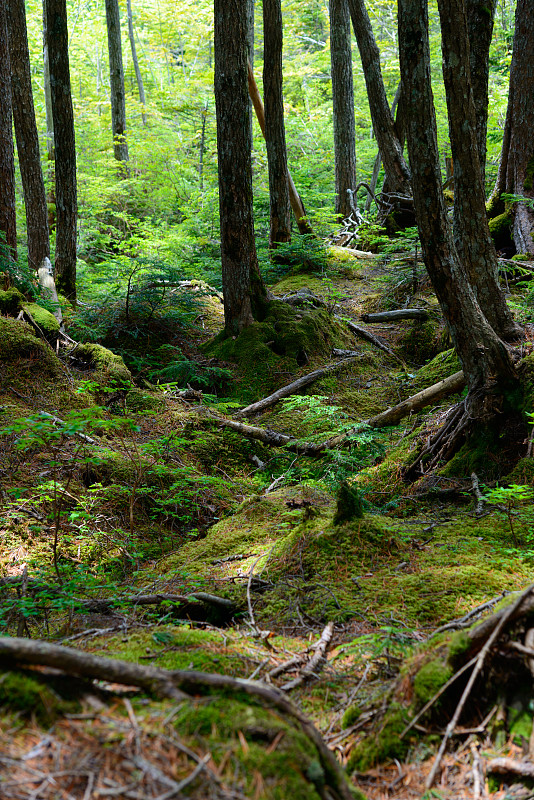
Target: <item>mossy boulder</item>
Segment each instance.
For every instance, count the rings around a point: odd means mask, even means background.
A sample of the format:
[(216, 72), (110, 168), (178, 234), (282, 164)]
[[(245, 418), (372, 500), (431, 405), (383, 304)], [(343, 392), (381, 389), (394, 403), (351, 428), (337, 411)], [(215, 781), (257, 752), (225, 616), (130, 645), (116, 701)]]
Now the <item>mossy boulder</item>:
[(7, 317), (0, 317), (0, 360), (5, 364), (17, 364), (19, 368), (30, 376), (40, 374), (52, 378), (59, 378), (64, 375), (64, 368), (52, 349), (41, 339), (37, 337), (32, 327), (25, 322)]
[(490, 219), (489, 220), (489, 229), (496, 248), (499, 250), (507, 249), (513, 246), (512, 237), (512, 227), (513, 215), (510, 209), (504, 212)]
[(323, 309), (308, 311), (294, 308), (277, 300), (270, 302), (265, 319), (246, 328), (236, 337), (228, 337), (223, 333), (205, 347), (206, 353), (224, 361), (236, 362), (241, 376), (241, 381), (238, 389), (240, 396), (252, 399), (258, 399), (287, 381), (287, 376), (293, 376), (305, 367), (309, 370), (331, 356), (332, 347), (348, 347), (352, 342), (351, 338), (338, 322)]
[(114, 353), (101, 345), (92, 343), (78, 344), (72, 354), (76, 365), (84, 370), (91, 370), (91, 379), (104, 388), (119, 390), (127, 390), (131, 388), (132, 382), (132, 377), (121, 356)]

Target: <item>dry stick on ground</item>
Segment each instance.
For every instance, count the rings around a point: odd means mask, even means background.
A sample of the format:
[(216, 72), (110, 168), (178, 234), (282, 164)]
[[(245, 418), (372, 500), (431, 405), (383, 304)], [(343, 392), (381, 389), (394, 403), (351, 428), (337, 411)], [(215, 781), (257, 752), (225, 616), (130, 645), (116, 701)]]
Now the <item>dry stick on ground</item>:
[(500, 619), (478, 654), (474, 668), (454, 713), (447, 727), (431, 771), (426, 782), (426, 789), (429, 790), (433, 785), (447, 744), (456, 727), (457, 723), (466, 701), (481, 670), (490, 649), (507, 623), (513, 618), (514, 613), (518, 612), (526, 599), (534, 591), (534, 584), (531, 584), (519, 597), (515, 602), (505, 610)]
[(266, 397), (242, 409), (235, 414), (236, 418), (249, 416), (261, 412), (277, 403), (280, 400), (294, 394), (304, 388), (331, 373), (336, 372), (349, 367), (360, 360), (361, 356), (349, 358), (339, 362), (319, 368), (283, 387)]
[(285, 691), (289, 691), (299, 686), (317, 675), (323, 668), (326, 663), (326, 657), (334, 632), (334, 622), (329, 622), (324, 629), (316, 646), (314, 655), (301, 671), (300, 675), (293, 680), (288, 682), (281, 687)]
[(423, 309), (410, 309), (401, 309), (384, 312), (365, 314), (360, 315), (361, 320), (367, 323), (373, 323), (388, 322), (393, 320), (414, 319), (424, 321), (428, 319), (428, 312)]
[(354, 800), (343, 770), (311, 721), (280, 691), (263, 683), (225, 676), (194, 671), (167, 670), (151, 666), (139, 665), (113, 659), (103, 658), (69, 648), (40, 641), (0, 636), (0, 663), (30, 664), (52, 667), (74, 675), (140, 687), (160, 697), (182, 700), (191, 698), (183, 692), (202, 693), (213, 688), (243, 692), (264, 702), (283, 716), (288, 717), (299, 725), (302, 731), (314, 744), (326, 775), (327, 785), (339, 800)]
[(487, 763), (486, 768), (487, 772), (498, 774), (507, 774), (516, 775), (522, 777), (534, 778), (534, 764), (525, 761), (520, 762), (510, 758), (495, 758)]
[(484, 508), (486, 501), (483, 495), (480, 490), (478, 477), (474, 471), (471, 475), (472, 491), (477, 502), (475, 513), (476, 516), (480, 516), (484, 512)]
[(472, 625), (474, 617), (493, 606), (511, 593), (505, 591), (499, 595), (484, 603), (476, 607), (462, 617), (445, 624), (436, 629), (429, 635), (429, 639), (440, 633), (449, 630), (458, 630)]

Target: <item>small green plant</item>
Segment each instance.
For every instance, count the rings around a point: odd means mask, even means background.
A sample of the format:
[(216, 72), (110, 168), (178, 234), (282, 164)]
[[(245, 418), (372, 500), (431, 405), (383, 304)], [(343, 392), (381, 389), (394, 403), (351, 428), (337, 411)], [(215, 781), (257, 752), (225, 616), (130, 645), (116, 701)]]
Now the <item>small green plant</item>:
[(496, 487), (487, 491), (484, 495), (484, 499), (488, 504), (499, 506), (506, 517), (508, 521), (514, 544), (517, 548), (518, 542), (513, 521), (514, 510), (526, 502), (534, 500), (534, 489), (527, 485), (522, 485), (512, 484), (507, 487)]

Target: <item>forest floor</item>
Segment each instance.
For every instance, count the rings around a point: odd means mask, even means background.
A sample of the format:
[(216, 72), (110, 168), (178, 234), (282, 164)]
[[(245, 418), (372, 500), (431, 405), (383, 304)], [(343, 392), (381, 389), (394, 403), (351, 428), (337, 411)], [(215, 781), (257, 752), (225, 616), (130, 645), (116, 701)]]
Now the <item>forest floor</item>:
[[(527, 587), (532, 577), (534, 512), (528, 491), (534, 482), (528, 427), (519, 420), (478, 451), (464, 450), (451, 463), (406, 484), (402, 472), (459, 396), (444, 399), (383, 430), (357, 429), (349, 445), (312, 456), (272, 446), (226, 427), (238, 408), (333, 360), (333, 348), (353, 351), (351, 366), (327, 374), (301, 394), (242, 422), (315, 444), (342, 433), (458, 370), (431, 290), (420, 277), (415, 288), (409, 259), (389, 260), (335, 251), (327, 271), (289, 273), (271, 288), (277, 298), (300, 295), (295, 306), (283, 303), (241, 343), (209, 343), (223, 324), (219, 298), (201, 293), (200, 326), (191, 334), (179, 332), (169, 345), (187, 347), (188, 361), (228, 382), (218, 393), (181, 395), (175, 384), (157, 388), (143, 379), (122, 387), (124, 365), (106, 359), (106, 351), (60, 350), (60, 358), (21, 321), (0, 317), (11, 343), (0, 355), (1, 467), (0, 611), (4, 635), (50, 641), (85, 653), (168, 670), (195, 671), (261, 682), (286, 694), (311, 719), (358, 789), (368, 798), (533, 798), (532, 773), (484, 773), (487, 763), (499, 757), (530, 766), (534, 701), (529, 656), (510, 650), (511, 632), (485, 665), (452, 735), (432, 789), (424, 788), (440, 742), (466, 682), (458, 681), (404, 737), (404, 727), (456, 672), (471, 629)], [(339, 798), (324, 761), (295, 721), (236, 688), (203, 690), (193, 686), (187, 699), (165, 699), (103, 677), (96, 682), (44, 662), (4, 656), (0, 676), (0, 797), (26, 799), (121, 797), (166, 800), (172, 798)], [(408, 306), (428, 311), (428, 320), (362, 324), (360, 314)], [(363, 510), (338, 517), (347, 483), (363, 502)], [(347, 318), (373, 334), (387, 349), (353, 336), (342, 322)], [(471, 474), (475, 473), (488, 500), (478, 514)], [(534, 330), (529, 324), (521, 355), (531, 353)], [(528, 614), (515, 623), (519, 636), (530, 630)], [(517, 489), (499, 497), (488, 494), (498, 485)], [(310, 307), (310, 293), (323, 305)]]

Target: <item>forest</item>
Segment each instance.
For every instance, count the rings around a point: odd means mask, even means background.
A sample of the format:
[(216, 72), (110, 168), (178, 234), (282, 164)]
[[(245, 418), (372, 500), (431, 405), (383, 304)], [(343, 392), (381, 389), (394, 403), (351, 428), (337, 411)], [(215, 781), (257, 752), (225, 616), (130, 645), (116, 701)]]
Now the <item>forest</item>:
[(534, 790), (534, 0), (80, 0), (0, 0), (0, 798), (8, 800), (90, 800), (97, 798), (228, 800), (529, 800)]

